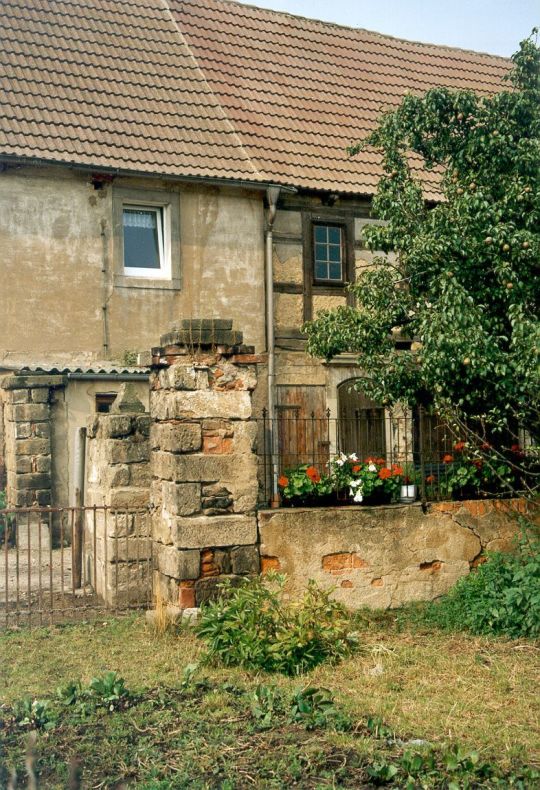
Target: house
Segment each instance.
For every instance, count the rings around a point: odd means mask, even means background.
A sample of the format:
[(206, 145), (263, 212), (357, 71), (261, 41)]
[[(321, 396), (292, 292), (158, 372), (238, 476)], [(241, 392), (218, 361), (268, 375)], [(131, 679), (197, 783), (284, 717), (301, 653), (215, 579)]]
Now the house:
[[(145, 392), (147, 352), (172, 325), (188, 318), (227, 318), (257, 352), (268, 354), (268, 387), (259, 389), (260, 407), (269, 402), (270, 411), (318, 419), (378, 410), (344, 386), (359, 374), (351, 357), (326, 365), (306, 356), (300, 326), (320, 310), (348, 302), (345, 285), (370, 258), (362, 243), (362, 227), (371, 221), (370, 204), (380, 173), (378, 158), (370, 151), (351, 159), (345, 149), (372, 129), (381, 112), (396, 105), (406, 91), (422, 92), (436, 84), (488, 94), (499, 89), (510, 64), (504, 58), (418, 43), (238, 4), (230, 0), (127, 0), (121, 4), (97, 0), (42, 0), (38, 3), (6, 0), (1, 4), (0, 236), (3, 253), (0, 298), (0, 373), (52, 377), (42, 431), (51, 444), (48, 468), (73, 469), (78, 431), (93, 410), (106, 410), (122, 383), (132, 379), (142, 399)], [(40, 504), (73, 502), (74, 482), (65, 481), (40, 499)], [(37, 435), (30, 419), (27, 438)]]

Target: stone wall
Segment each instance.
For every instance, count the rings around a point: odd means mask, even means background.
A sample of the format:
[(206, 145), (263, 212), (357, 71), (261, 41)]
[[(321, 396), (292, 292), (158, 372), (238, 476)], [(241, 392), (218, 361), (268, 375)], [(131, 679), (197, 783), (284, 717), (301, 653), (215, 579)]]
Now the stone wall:
[(59, 376), (31, 375), (11, 375), (5, 377), (1, 383), (3, 394), (4, 443), (6, 478), (6, 498), (8, 507), (48, 506), (52, 504), (51, 463), (51, 435), (50, 412), (51, 389), (63, 385), (63, 378)]
[(141, 602), (146, 599), (151, 573), (151, 552), (149, 504), (151, 479), (149, 435), (150, 417), (140, 402), (134, 397), (131, 386), (124, 384), (109, 414), (94, 415), (87, 423), (87, 475), (84, 505), (88, 508), (96, 507), (95, 511), (87, 510), (85, 514), (84, 554), (86, 565), (86, 576), (97, 593), (111, 606)]
[(232, 321), (184, 321), (182, 329), (162, 337), (162, 347), (153, 350), (154, 371), (151, 377), (150, 411), (151, 415), (153, 542), (155, 575), (153, 591), (159, 590), (164, 600), (184, 608), (198, 605), (214, 593), (219, 582), (226, 578), (236, 579), (259, 571), (257, 521), (255, 511), (258, 495), (256, 443), (257, 423), (252, 418), (252, 396), (257, 384), (257, 364), (263, 360), (253, 354), (253, 348), (242, 345), (242, 334), (232, 330)]
[(519, 527), (516, 516), (526, 508), (524, 501), (491, 500), (433, 503), (425, 514), (420, 505), (377, 507), (351, 507), (320, 509), (286, 509), (259, 512), (261, 570), (278, 570), (288, 576), (288, 588), (292, 595), (300, 593), (311, 578), (323, 586), (335, 588), (335, 597), (349, 607), (389, 608), (417, 600), (432, 600), (448, 592), (458, 579), (481, 561), (485, 550), (509, 550)]

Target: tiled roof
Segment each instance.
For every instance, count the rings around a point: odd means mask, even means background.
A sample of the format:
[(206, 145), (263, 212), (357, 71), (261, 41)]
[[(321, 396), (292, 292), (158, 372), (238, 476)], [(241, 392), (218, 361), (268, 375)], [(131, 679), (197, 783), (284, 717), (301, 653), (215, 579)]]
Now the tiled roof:
[(360, 29), (354, 29), (243, 5), (227, 0), (170, 0), (170, 6), (198, 63), (261, 174), (277, 182), (306, 188), (373, 194), (380, 176), (379, 161), (375, 152), (365, 152), (351, 159), (345, 149), (372, 130), (382, 111), (397, 105), (407, 91), (419, 93), (438, 85), (458, 89), (472, 89), (482, 94), (492, 93), (500, 89), (510, 62), (503, 58), (439, 46), (408, 42)]
[(75, 164), (173, 176), (203, 177), (279, 183), (297, 187), (366, 194), (374, 192), (380, 172), (376, 153), (365, 152), (351, 160), (345, 148), (371, 130), (382, 110), (396, 105), (406, 91), (422, 92), (435, 85), (473, 89), (486, 95), (499, 89), (510, 62), (502, 58), (431, 45), (407, 42), (369, 32), (250, 7), (225, 0), (25, 0), (2, 0), (0, 7), (0, 76), (1, 80), (0, 153)]
[(261, 180), (228, 119), (191, 54), (166, 2), (147, 0), (2, 0), (0, 7), (0, 152), (22, 157), (32, 157), (60, 162), (166, 175)]

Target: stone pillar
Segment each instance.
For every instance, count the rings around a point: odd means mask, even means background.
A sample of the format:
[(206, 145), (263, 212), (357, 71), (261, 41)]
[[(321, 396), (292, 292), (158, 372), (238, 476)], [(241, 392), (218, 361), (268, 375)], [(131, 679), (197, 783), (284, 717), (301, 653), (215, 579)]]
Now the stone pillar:
[(149, 437), (150, 418), (128, 384), (122, 387), (109, 413), (94, 415), (87, 422), (87, 464), (85, 498), (85, 544), (86, 578), (109, 606), (144, 603), (150, 586), (151, 564), (150, 516), (148, 509), (151, 483)]
[(254, 355), (252, 347), (242, 346), (242, 334), (232, 331), (232, 321), (208, 320), (183, 321), (182, 329), (161, 337), (161, 347), (154, 349), (150, 400), (153, 525), (152, 529), (155, 573), (154, 581), (165, 600), (184, 609), (198, 605), (213, 595), (219, 582), (226, 578), (236, 579), (260, 571), (256, 511), (258, 488), (256, 445), (257, 423), (252, 417), (252, 395), (257, 383), (257, 364), (263, 360)]
[(6, 479), (6, 497), (8, 507), (48, 506), (52, 504), (50, 398), (51, 388), (64, 386), (63, 376), (35, 375), (17, 375), (6, 376), (2, 381), (4, 408), (4, 436)]

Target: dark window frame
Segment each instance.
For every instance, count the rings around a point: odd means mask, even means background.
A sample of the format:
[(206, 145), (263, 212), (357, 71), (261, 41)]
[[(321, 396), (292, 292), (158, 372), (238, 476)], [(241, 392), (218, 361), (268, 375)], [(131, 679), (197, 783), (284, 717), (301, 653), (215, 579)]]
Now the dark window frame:
[[(313, 311), (313, 295), (335, 295), (344, 294), (347, 298), (347, 304), (354, 305), (354, 299), (353, 294), (345, 290), (349, 283), (354, 282), (355, 276), (355, 229), (353, 216), (345, 216), (339, 212), (325, 211), (321, 212), (305, 211), (302, 216), (303, 256), (303, 266), (304, 270), (303, 287), (304, 299), (303, 320), (308, 321), (312, 319)], [(316, 225), (339, 227), (342, 231), (342, 280), (319, 280), (315, 278), (314, 235)]]
[[(313, 283), (316, 285), (320, 284), (334, 286), (342, 286), (346, 283), (347, 267), (347, 229), (342, 223), (325, 221), (312, 221), (312, 253)], [(341, 274), (340, 278), (323, 278), (317, 277), (316, 270), (316, 244), (321, 243), (316, 240), (316, 228), (337, 228), (340, 232), (340, 264)], [(331, 242), (323, 242), (329, 246)]]

